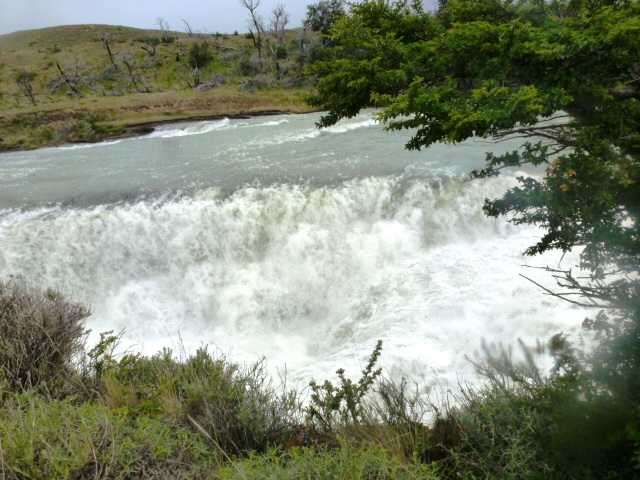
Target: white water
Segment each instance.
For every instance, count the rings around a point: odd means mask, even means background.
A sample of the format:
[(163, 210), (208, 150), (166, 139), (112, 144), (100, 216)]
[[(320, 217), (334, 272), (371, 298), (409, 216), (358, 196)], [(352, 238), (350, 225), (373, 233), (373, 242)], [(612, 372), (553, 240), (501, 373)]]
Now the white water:
[[(147, 137), (106, 144), (0, 155), (0, 275), (20, 275), (41, 286), (61, 289), (94, 307), (89, 326), (95, 332), (125, 329), (124, 343), (151, 353), (181, 341), (191, 350), (207, 342), (241, 360), (266, 356), (273, 371), (287, 369), (290, 383), (303, 385), (313, 377), (322, 380), (341, 366), (356, 375), (379, 338), (384, 342), (381, 365), (393, 374), (451, 383), (472, 378), (472, 367), (464, 356), (474, 356), (483, 340), (514, 345), (519, 337), (530, 345), (561, 331), (576, 331), (584, 312), (550, 298), (518, 274), (532, 275), (544, 282), (546, 277), (521, 265), (558, 265), (559, 255), (530, 259), (520, 255), (539, 232), (530, 227), (518, 227), (482, 215), (481, 204), (515, 184), (514, 174), (491, 180), (461, 182), (462, 175), (481, 164), (489, 144), (479, 142), (456, 146), (438, 146), (423, 152), (405, 152), (402, 147), (408, 136), (383, 132), (368, 113), (321, 132), (312, 126), (318, 115), (271, 117), (237, 121), (204, 122), (165, 127)], [(562, 265), (571, 265), (575, 258), (565, 256)]]

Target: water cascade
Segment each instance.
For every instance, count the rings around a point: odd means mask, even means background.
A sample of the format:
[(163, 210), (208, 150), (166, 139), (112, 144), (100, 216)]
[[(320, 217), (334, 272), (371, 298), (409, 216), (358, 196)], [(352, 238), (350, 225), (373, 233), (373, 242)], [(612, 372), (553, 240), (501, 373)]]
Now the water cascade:
[(324, 379), (341, 366), (356, 375), (378, 338), (384, 342), (381, 364), (389, 373), (453, 384), (473, 376), (473, 366), (466, 360), (480, 350), (481, 342), (515, 345), (519, 338), (531, 345), (560, 331), (576, 332), (585, 312), (547, 296), (519, 273), (550, 283), (544, 274), (523, 266), (573, 266), (577, 257), (552, 255), (528, 259), (520, 254), (540, 234), (534, 227), (512, 226), (503, 219), (486, 219), (481, 210), (482, 203), (516, 184), (515, 176), (536, 172), (509, 172), (499, 178), (465, 182), (463, 175), (483, 164), (485, 150), (517, 148), (517, 143), (494, 146), (480, 140), (455, 146), (439, 145), (418, 153), (403, 150), (408, 134), (386, 133), (369, 112), (321, 132), (313, 126), (319, 115), (282, 116), (194, 123), (163, 127), (147, 137), (107, 143), (0, 154), (0, 276), (18, 275), (42, 287), (60, 289), (93, 307), (89, 324), (95, 339), (102, 330), (124, 331), (123, 345), (149, 353), (180, 344), (189, 351), (208, 343), (237, 359), (254, 360), (264, 355), (275, 372), (286, 369), (289, 381), (302, 386), (312, 378)]

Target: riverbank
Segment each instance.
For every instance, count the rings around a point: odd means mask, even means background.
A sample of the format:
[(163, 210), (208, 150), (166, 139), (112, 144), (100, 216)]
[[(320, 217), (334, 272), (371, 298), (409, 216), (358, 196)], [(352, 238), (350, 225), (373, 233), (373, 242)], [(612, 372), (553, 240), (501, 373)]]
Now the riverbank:
[(111, 139), (127, 138), (151, 133), (157, 125), (177, 122), (211, 120), (225, 118), (244, 118), (252, 116), (310, 112), (314, 109), (303, 101), (306, 90), (277, 88), (252, 91), (244, 91), (239, 88), (227, 87), (204, 92), (190, 91), (135, 94), (118, 97), (91, 98), (47, 104), (41, 106), (17, 108), (3, 112), (0, 116), (0, 151), (26, 150), (75, 143), (93, 143)]
[(318, 37), (299, 29), (287, 30), (281, 39), (282, 48), (278, 58), (257, 52), (250, 36), (238, 34), (198, 34), (137, 29), (120, 26), (98, 25), (72, 25), (18, 32), (0, 36), (0, 151), (25, 150), (74, 143), (85, 143), (146, 134), (156, 124), (194, 120), (243, 117), (275, 113), (304, 113), (313, 110), (304, 102), (304, 96), (313, 85), (313, 79), (304, 72), (313, 51), (325, 49)]

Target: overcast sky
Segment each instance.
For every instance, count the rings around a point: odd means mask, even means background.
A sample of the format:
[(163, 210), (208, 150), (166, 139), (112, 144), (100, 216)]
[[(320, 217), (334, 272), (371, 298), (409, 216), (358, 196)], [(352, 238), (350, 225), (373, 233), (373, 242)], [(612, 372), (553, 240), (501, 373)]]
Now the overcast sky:
[[(161, 17), (167, 22), (172, 30), (187, 31), (183, 19), (187, 21), (194, 32), (209, 33), (232, 33), (237, 30), (240, 34), (248, 31), (247, 25), (248, 11), (241, 6), (240, 0), (0, 0), (0, 34), (10, 33), (15, 31), (71, 24), (103, 24), (128, 26), (146, 29), (158, 29), (157, 19)], [(318, 0), (262, 0), (258, 11), (266, 19), (277, 5), (283, 3), (290, 15), (290, 28), (300, 27), (305, 16), (307, 5), (317, 3)], [(434, 6), (437, 0), (426, 0), (425, 5)]]
[[(120, 25), (148, 29), (158, 28), (157, 18), (162, 17), (169, 25), (172, 30), (185, 31), (186, 27), (182, 20), (186, 20), (194, 32), (231, 33), (237, 30), (241, 33), (248, 31), (247, 25), (248, 11), (242, 7), (239, 0), (0, 0), (0, 34), (10, 33), (16, 31), (62, 25), (79, 24), (99, 24)], [(276, 5), (283, 3), (290, 15), (290, 28), (300, 27), (306, 14), (306, 6), (317, 2), (317, 0), (262, 0), (259, 9), (261, 15), (267, 18)]]

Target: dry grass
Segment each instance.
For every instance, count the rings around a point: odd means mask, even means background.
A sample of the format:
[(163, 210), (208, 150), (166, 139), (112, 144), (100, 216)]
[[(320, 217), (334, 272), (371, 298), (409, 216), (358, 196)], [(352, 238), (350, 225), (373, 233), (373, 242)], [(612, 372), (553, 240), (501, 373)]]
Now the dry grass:
[(151, 94), (134, 94), (121, 97), (99, 97), (82, 99), (76, 102), (68, 101), (57, 104), (39, 105), (33, 108), (15, 109), (0, 116), (0, 150), (25, 149), (68, 143), (98, 141), (147, 133), (154, 125), (180, 121), (238, 117), (279, 113), (304, 113), (312, 110), (303, 102), (303, 90), (277, 90), (254, 92), (246, 92), (239, 89), (224, 87), (215, 91), (200, 93), (196, 91), (155, 93)]
[(71, 301), (64, 295), (50, 290), (42, 291), (14, 279), (0, 281), (0, 384), (13, 391), (32, 388), (37, 388), (51, 393), (60, 387), (74, 375), (77, 362), (81, 361), (86, 337), (85, 320), (90, 314), (90, 310), (82, 304)]

